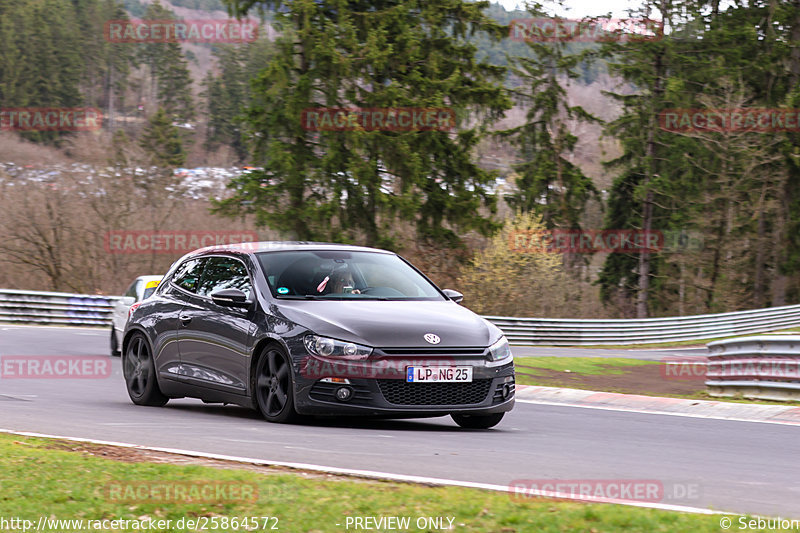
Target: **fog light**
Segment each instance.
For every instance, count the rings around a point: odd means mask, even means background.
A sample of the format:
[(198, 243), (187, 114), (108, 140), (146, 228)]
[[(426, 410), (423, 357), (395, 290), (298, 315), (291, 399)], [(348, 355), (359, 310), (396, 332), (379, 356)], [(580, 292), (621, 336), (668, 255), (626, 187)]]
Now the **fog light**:
[(332, 383), (345, 384), (350, 384), (350, 383), (349, 379), (345, 378), (331, 377), (321, 378), (320, 382)]
[(502, 396), (504, 400), (509, 398), (512, 392), (512, 385), (507, 383), (503, 387), (502, 392)]
[(348, 387), (341, 387), (336, 390), (335, 395), (337, 399), (342, 402), (346, 402), (350, 400), (353, 394), (352, 390)]

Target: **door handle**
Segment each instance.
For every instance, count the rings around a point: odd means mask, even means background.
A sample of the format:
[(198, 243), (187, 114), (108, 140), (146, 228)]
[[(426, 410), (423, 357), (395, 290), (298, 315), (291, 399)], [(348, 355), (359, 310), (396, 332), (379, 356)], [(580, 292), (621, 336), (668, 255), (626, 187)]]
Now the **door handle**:
[(191, 322), (192, 318), (191, 316), (187, 315), (180, 315), (179, 318), (180, 321), (184, 326), (187, 325)]

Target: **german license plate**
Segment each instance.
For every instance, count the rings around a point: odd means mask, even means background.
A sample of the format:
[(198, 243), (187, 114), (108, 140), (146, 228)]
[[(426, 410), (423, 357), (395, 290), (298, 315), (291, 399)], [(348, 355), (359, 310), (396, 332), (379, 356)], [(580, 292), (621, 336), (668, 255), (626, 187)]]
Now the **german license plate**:
[(423, 366), (421, 367), (407, 367), (406, 372), (406, 382), (472, 382), (472, 367), (456, 367), (434, 366)]

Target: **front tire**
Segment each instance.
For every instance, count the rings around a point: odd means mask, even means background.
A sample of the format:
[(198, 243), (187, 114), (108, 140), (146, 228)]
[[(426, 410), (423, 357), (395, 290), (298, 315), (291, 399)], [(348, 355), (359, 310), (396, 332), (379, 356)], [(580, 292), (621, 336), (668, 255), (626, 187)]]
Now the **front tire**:
[(257, 407), (266, 420), (276, 423), (288, 423), (298, 418), (294, 405), (293, 383), (290, 363), (287, 356), (276, 346), (268, 346), (262, 352), (256, 364), (254, 376), (253, 389)]
[(164, 406), (170, 399), (162, 393), (158, 385), (154, 363), (147, 340), (143, 334), (137, 332), (131, 338), (122, 360), (123, 372), (129, 396), (134, 404), (149, 406)]
[(119, 349), (116, 331), (113, 325), (111, 327), (110, 346), (110, 350), (111, 356), (121, 356), (121, 353)]
[(505, 413), (499, 413), (487, 415), (478, 415), (458, 414), (452, 413), (451, 417), (460, 427), (468, 429), (488, 429), (497, 425), (502, 419)]

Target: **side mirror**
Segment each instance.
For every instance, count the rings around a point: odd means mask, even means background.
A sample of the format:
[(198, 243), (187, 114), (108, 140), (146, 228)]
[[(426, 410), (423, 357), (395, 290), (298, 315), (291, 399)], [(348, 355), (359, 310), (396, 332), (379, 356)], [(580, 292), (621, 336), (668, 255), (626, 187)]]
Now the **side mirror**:
[(450, 289), (443, 289), (444, 295), (456, 303), (461, 303), (463, 299), (463, 294), (457, 291)]
[(250, 302), (247, 301), (247, 297), (245, 293), (238, 289), (222, 289), (211, 294), (210, 297), (215, 304), (225, 307), (232, 307), (245, 308), (249, 306)]
[(118, 300), (120, 304), (124, 306), (129, 307), (135, 303), (136, 302), (136, 298), (128, 296), (123, 296)]

